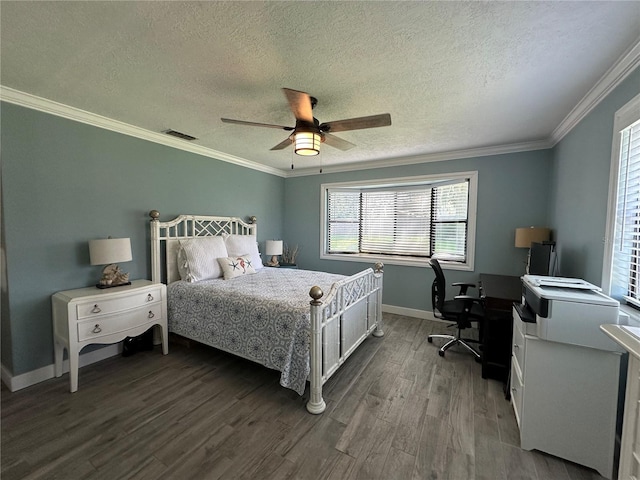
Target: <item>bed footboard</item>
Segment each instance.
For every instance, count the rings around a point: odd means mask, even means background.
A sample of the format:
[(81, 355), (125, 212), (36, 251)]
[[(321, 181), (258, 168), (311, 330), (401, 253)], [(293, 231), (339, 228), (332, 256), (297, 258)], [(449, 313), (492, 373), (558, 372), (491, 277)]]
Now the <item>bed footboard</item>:
[(312, 300), (310, 304), (311, 321), (310, 352), (310, 395), (306, 410), (313, 414), (319, 414), (325, 411), (326, 405), (322, 396), (322, 386), (345, 361), (356, 348), (371, 334), (380, 337), (384, 335), (382, 324), (382, 307), (383, 263), (376, 263), (374, 267), (335, 283), (326, 298), (322, 299), (324, 292), (317, 286), (311, 288), (310, 293)]

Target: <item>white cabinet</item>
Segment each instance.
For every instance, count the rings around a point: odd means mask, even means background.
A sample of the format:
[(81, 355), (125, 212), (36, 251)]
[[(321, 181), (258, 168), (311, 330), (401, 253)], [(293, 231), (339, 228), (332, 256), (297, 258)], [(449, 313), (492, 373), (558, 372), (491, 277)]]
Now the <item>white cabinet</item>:
[(623, 427), (620, 463), (620, 479), (636, 479), (640, 478), (640, 367), (640, 359), (634, 355), (630, 355), (627, 381)]
[(623, 480), (635, 480), (640, 479), (640, 328), (631, 326), (603, 325), (602, 330), (629, 352), (629, 361), (628, 365), (621, 447), (618, 479)]
[(536, 336), (536, 323), (523, 322), (515, 308), (513, 312), (514, 319), (511, 382), (513, 406), (520, 430), (521, 448), (528, 450), (536, 449), (594, 469), (607, 478), (612, 478), (613, 472), (621, 353), (541, 339)]
[(161, 333), (163, 354), (168, 354), (168, 340), (166, 296), (166, 285), (144, 280), (135, 280), (131, 285), (104, 289), (91, 287), (59, 292), (52, 296), (52, 304), (54, 331), (55, 371), (56, 377), (62, 376), (63, 352), (65, 348), (68, 352), (70, 373), (70, 392), (76, 392), (78, 387), (78, 372), (79, 354), (83, 347), (90, 344), (110, 344), (120, 342), (128, 336), (133, 337), (143, 333), (154, 325), (158, 325)]

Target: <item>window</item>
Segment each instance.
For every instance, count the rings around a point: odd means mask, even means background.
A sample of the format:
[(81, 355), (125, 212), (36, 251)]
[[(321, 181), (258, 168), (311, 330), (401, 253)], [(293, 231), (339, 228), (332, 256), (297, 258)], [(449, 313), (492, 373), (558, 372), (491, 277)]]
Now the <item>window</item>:
[(640, 308), (640, 94), (616, 114), (613, 140), (607, 230), (607, 252), (605, 252), (605, 263), (603, 285), (612, 297)]
[(374, 182), (354, 182), (322, 185), (324, 204), (322, 219), (322, 258), (358, 261), (380, 260), (386, 263), (408, 265), (423, 265), (428, 263), (429, 258), (435, 257), (445, 264), (458, 269), (473, 269), (477, 172), (465, 172), (454, 174), (382, 180)]

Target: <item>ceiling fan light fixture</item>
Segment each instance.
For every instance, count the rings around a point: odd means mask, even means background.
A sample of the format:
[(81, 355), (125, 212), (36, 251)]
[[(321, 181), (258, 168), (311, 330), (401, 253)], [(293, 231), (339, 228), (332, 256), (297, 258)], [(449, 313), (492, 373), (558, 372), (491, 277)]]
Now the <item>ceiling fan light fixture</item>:
[(313, 156), (318, 155), (321, 141), (321, 134), (313, 132), (296, 132), (294, 140), (295, 150), (295, 154), (303, 156)]

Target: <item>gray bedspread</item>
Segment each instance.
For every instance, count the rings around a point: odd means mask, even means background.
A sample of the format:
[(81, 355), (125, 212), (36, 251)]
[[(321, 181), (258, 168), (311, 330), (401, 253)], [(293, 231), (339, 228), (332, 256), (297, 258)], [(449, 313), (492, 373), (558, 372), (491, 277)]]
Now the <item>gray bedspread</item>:
[(220, 279), (191, 283), (180, 281), (168, 285), (168, 322), (170, 331), (197, 341), (241, 356), (281, 372), (280, 384), (303, 395), (310, 369), (309, 362), (310, 303), (309, 291), (312, 286), (319, 285), (327, 296), (333, 283), (346, 277), (341, 275), (294, 269), (263, 268), (255, 274), (242, 276), (229, 280)]

